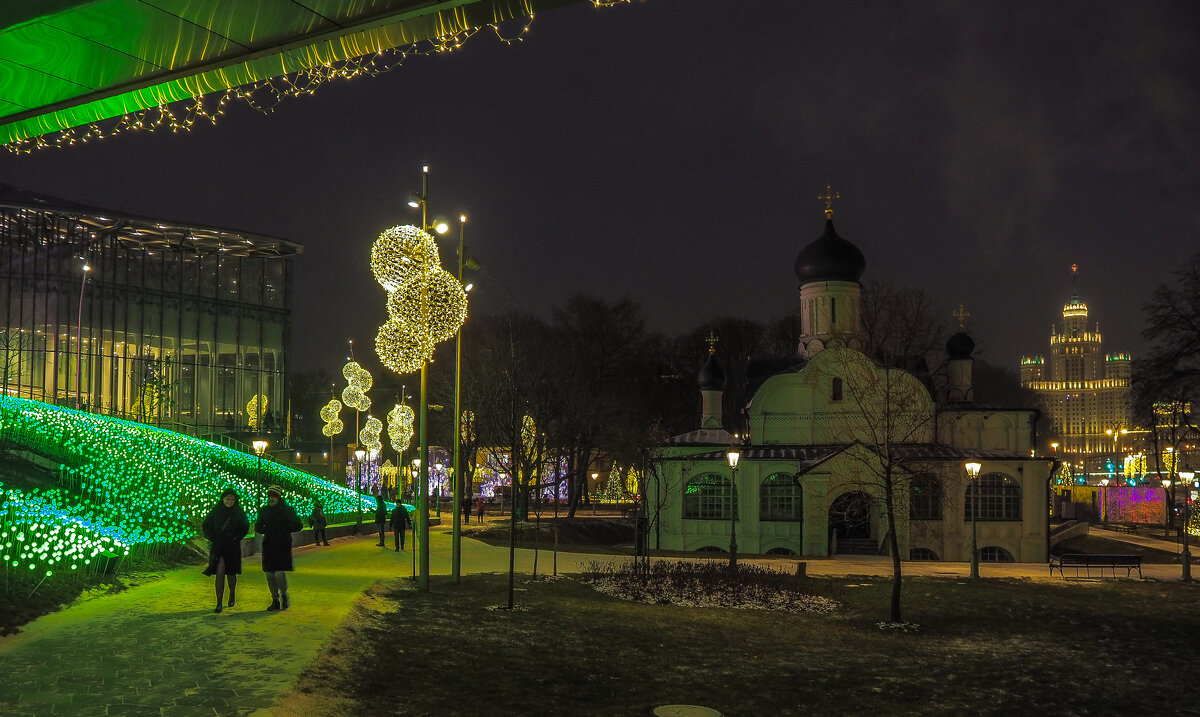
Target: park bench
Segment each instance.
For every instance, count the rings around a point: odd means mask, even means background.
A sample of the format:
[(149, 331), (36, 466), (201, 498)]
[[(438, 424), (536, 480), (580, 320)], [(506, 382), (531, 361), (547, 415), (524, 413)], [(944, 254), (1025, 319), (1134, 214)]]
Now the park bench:
[(1132, 523), (1117, 523), (1115, 524), (1111, 524), (1107, 527), (1113, 531), (1131, 534), (1137, 534), (1138, 530), (1137, 525)]
[(1116, 568), (1124, 568), (1127, 572), (1127, 577), (1131, 576), (1133, 569), (1137, 570), (1141, 579), (1141, 570), (1142, 554), (1066, 554), (1051, 556), (1049, 567), (1051, 577), (1055, 569), (1059, 570), (1060, 576), (1065, 578), (1064, 568), (1075, 568), (1077, 578), (1081, 569), (1085, 571), (1087, 577), (1092, 577), (1090, 573), (1093, 568), (1097, 569), (1100, 577), (1104, 577), (1104, 570), (1111, 570), (1113, 577), (1116, 577)]

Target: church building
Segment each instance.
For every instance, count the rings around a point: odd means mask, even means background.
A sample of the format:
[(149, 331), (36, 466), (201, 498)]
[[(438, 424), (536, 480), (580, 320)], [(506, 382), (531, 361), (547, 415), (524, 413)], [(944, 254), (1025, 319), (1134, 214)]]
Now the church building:
[(973, 537), (980, 561), (1043, 562), (1048, 558), (1049, 480), (1057, 466), (1052, 456), (1036, 456), (1035, 409), (983, 407), (973, 404), (972, 375), (973, 340), (962, 331), (947, 342), (948, 399), (939, 407), (925, 381), (912, 373), (882, 365), (866, 353), (859, 327), (861, 279), (866, 263), (860, 250), (835, 232), (831, 202), (827, 197), (825, 232), (801, 251), (794, 265), (799, 282), (800, 339), (795, 367), (765, 379), (744, 409), (744, 426), (721, 426), (724, 375), (710, 340), (709, 359), (698, 375), (703, 409), (697, 429), (673, 438), (655, 461), (659, 480), (648, 480), (649, 544), (658, 549), (820, 557), (841, 554), (889, 554), (894, 544), (902, 559), (968, 561), (972, 554)]

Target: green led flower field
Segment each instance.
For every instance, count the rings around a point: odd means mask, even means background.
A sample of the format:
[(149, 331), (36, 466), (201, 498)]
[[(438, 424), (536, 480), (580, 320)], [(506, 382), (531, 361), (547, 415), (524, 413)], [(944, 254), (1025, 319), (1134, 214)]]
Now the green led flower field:
[(0, 553), (7, 571), (18, 569), (47, 574), (82, 569), (100, 556), (126, 556), (133, 545), (179, 544), (196, 536), (204, 516), (227, 486), (237, 490), (253, 526), (257, 507), (266, 502), (266, 488), (273, 483), (282, 487), (287, 501), (303, 516), (311, 512), (314, 500), (320, 501), (328, 514), (374, 509), (374, 498), (358, 496), (352, 490), (280, 464), (196, 438), (148, 425), (7, 396), (0, 396), (0, 440), (6, 450), (38, 457), (41, 463), (59, 464), (60, 487), (43, 490), (21, 490), (0, 481)]

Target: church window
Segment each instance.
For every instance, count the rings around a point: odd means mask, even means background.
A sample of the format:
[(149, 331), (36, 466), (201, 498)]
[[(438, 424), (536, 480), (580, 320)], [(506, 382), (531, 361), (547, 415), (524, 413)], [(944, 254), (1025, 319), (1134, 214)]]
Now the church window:
[(978, 520), (997, 521), (1021, 521), (1021, 498), (1019, 488), (1013, 480), (1001, 473), (987, 473), (968, 485), (965, 498), (964, 519), (969, 522), (976, 504), (976, 491), (978, 491)]
[(831, 399), (834, 401), (841, 401), (843, 398), (843, 383), (841, 378), (834, 377), (832, 381)]
[(790, 473), (780, 472), (771, 475), (764, 479), (760, 487), (760, 521), (802, 521), (802, 492)]
[(698, 476), (688, 481), (684, 489), (683, 518), (703, 520), (729, 520), (731, 507), (731, 480), (727, 477), (711, 473)]
[(922, 473), (913, 477), (910, 487), (910, 520), (943, 520), (943, 494), (941, 482), (936, 476), (928, 473)]
[(926, 548), (911, 548), (909, 559), (911, 561), (936, 561), (939, 559), (937, 555), (933, 550)]

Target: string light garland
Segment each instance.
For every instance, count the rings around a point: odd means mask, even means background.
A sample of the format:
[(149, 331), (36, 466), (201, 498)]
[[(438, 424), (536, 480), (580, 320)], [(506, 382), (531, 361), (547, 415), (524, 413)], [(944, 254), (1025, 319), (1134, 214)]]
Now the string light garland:
[(400, 67), (409, 57), (454, 51), (461, 48), (466, 41), (485, 28), (490, 28), (502, 43), (509, 45), (521, 42), (531, 29), (533, 18), (531, 14), (520, 25), (515, 35), (505, 35), (499, 24), (491, 24), (396, 48), (383, 49), (361, 56), (323, 64), (286, 75), (261, 80), (221, 91), (199, 95), (174, 103), (166, 103), (113, 118), (99, 120), (60, 131), (7, 143), (3, 146), (12, 153), (27, 154), (37, 150), (69, 147), (134, 131), (152, 132), (162, 130), (178, 133), (190, 131), (197, 123), (207, 122), (214, 125), (230, 104), (243, 103), (254, 110), (269, 115), (286, 99), (313, 95), (319, 87), (335, 80), (347, 80), (362, 76), (373, 77)]

